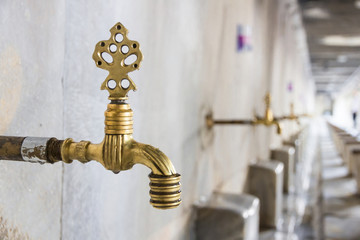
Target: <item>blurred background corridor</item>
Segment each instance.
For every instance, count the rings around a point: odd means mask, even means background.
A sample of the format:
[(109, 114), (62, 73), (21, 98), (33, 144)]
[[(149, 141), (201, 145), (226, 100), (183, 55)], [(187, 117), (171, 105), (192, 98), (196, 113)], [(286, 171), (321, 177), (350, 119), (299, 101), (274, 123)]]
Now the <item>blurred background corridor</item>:
[[(360, 239), (360, 0), (87, 0), (42, 0), (36, 1), (0, 0), (0, 166), (0, 239), (126, 240), (185, 239), (227, 240), (286, 239)], [(145, 158), (128, 171), (136, 161), (119, 145), (133, 138), (149, 145), (134, 151)], [(116, 74), (128, 72), (137, 89), (135, 93), (131, 80), (125, 88), (121, 81), (111, 88), (107, 72), (114, 65)], [(143, 164), (156, 158), (170, 160), (169, 174), (161, 172), (161, 167)], [(135, 52), (136, 62), (117, 64), (117, 53), (129, 56)], [(178, 190), (172, 190), (177, 173), (181, 174), (181, 203), (175, 196), (180, 196)], [(118, 89), (129, 91), (126, 97), (110, 97)], [(94, 157), (116, 155), (108, 166), (105, 158), (90, 162)], [(116, 46), (114, 51), (107, 44), (112, 38)], [(112, 122), (115, 114), (122, 122), (117, 125)], [(115, 31), (120, 31), (122, 40), (115, 39)], [(169, 210), (153, 208), (166, 208), (167, 204), (177, 207)], [(81, 140), (102, 143), (95, 146)], [(70, 140), (55, 142), (51, 137)], [(57, 150), (52, 157), (52, 147)], [(128, 45), (127, 38), (134, 41)]]

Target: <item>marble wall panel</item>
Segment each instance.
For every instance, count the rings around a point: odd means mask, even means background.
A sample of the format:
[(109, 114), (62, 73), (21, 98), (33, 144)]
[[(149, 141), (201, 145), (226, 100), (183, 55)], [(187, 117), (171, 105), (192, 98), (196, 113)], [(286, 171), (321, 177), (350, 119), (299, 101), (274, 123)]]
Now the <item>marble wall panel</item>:
[[(0, 48), (0, 135), (59, 137), (63, 137), (63, 90), (62, 85), (64, 64), (65, 1), (9, 1), (5, 0), (0, 3), (0, 20), (1, 24)], [(0, 239), (60, 239), (61, 233), (61, 225), (62, 163), (52, 165), (41, 165), (28, 163), (0, 161)]]
[[(282, 137), (275, 135), (275, 129), (261, 126), (215, 127), (211, 132), (205, 128), (205, 115), (211, 111), (218, 118), (252, 118), (255, 113), (263, 116), (264, 108), (263, 98), (267, 90), (276, 93), (273, 103), (274, 109), (280, 113), (289, 102), (282, 85), (287, 81), (284, 75), (297, 75), (296, 79), (302, 87), (297, 94), (308, 90), (302, 68), (304, 64), (295, 50), (290, 55), (279, 46), (283, 43), (290, 47), (293, 42), (290, 23), (284, 23), (286, 28), (273, 32), (275, 13), (282, 12), (277, 21), (287, 17), (283, 1), (257, 0), (236, 1), (232, 0), (189, 0), (177, 1), (173, 0), (75, 1), (68, 0), (31, 2), (5, 0), (0, 5), (0, 18), (4, 23), (1, 28), (0, 47), (0, 133), (9, 135), (71, 137), (75, 140), (89, 140), (100, 143), (104, 135), (104, 112), (108, 103), (106, 91), (100, 91), (100, 85), (108, 73), (96, 67), (91, 57), (96, 43), (109, 37), (109, 30), (118, 20), (129, 29), (129, 38), (139, 41), (144, 57), (140, 70), (129, 74), (138, 86), (138, 91), (129, 93), (129, 101), (134, 112), (134, 138), (138, 141), (150, 144), (159, 148), (167, 154), (182, 177), (183, 203), (179, 208), (167, 211), (154, 210), (149, 204), (148, 169), (143, 166), (136, 166), (131, 170), (114, 175), (95, 162), (84, 164), (75, 162), (62, 168), (61, 164), (43, 166), (11, 162), (1, 162), (2, 173), (0, 177), (0, 212), (2, 229), (18, 229), (19, 235), (37, 239), (156, 239), (160, 237), (168, 239), (190, 239), (192, 225), (192, 204), (199, 200), (208, 198), (215, 189), (239, 194), (244, 188), (248, 164), (268, 157), (270, 147), (276, 147), (281, 143)], [(237, 26), (250, 26), (252, 50), (240, 52), (236, 51)], [(270, 70), (276, 74), (277, 81), (271, 81)], [(287, 131), (290, 136), (294, 130), (289, 127)], [(296, 58), (291, 65), (287, 64), (291, 58)]]

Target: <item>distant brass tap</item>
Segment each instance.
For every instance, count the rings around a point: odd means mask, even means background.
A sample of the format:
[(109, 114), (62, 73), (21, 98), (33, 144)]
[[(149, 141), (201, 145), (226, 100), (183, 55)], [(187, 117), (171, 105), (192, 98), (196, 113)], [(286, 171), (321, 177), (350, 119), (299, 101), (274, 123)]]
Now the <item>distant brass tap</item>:
[(282, 132), (282, 128), (280, 122), (278, 118), (274, 118), (273, 113), (270, 107), (271, 103), (271, 97), (270, 93), (267, 93), (264, 99), (266, 107), (265, 110), (265, 114), (264, 118), (260, 118), (257, 116), (255, 116), (255, 119), (253, 124), (256, 125), (262, 124), (266, 126), (268, 126), (275, 125), (277, 129), (277, 134), (279, 134), (279, 136)]
[(294, 104), (292, 103), (290, 103), (290, 114), (287, 116), (282, 117), (282, 119), (293, 120), (295, 120), (299, 126), (301, 124), (299, 119), (300, 119), (301, 116), (299, 115), (295, 115), (294, 110)]
[(0, 159), (41, 163), (54, 163), (60, 161), (70, 163), (74, 160), (86, 163), (92, 160), (99, 162), (107, 169), (116, 173), (130, 169), (136, 164), (142, 164), (151, 169), (150, 177), (150, 202), (155, 208), (166, 209), (174, 208), (180, 205), (180, 176), (167, 156), (158, 149), (152, 146), (136, 142), (132, 137), (133, 129), (133, 112), (126, 101), (130, 90), (136, 90), (136, 85), (127, 74), (132, 71), (137, 70), (143, 57), (139, 47), (139, 43), (128, 39), (127, 35), (128, 31), (121, 23), (117, 23), (110, 29), (111, 35), (109, 39), (97, 43), (92, 57), (98, 67), (110, 72), (100, 88), (109, 91), (109, 103), (105, 112), (105, 138), (100, 144), (94, 144), (89, 141), (74, 142), (71, 138), (59, 141), (55, 138), (21, 137), (10, 137), (0, 136)]
[(266, 126), (276, 125), (277, 129), (277, 134), (281, 134), (282, 130), (281, 125), (278, 118), (274, 118), (273, 115), (272, 111), (270, 107), (271, 101), (271, 97), (269, 93), (267, 93), (265, 99), (266, 108), (265, 110), (265, 114), (264, 118), (259, 118), (261, 117), (256, 116), (251, 120), (225, 120), (213, 119), (212, 113), (209, 113), (206, 117), (205, 122), (206, 120), (206, 126), (210, 129), (215, 125), (257, 125), (262, 124)]
[(305, 113), (304, 114), (300, 114), (299, 117), (311, 118), (315, 115), (311, 114)]

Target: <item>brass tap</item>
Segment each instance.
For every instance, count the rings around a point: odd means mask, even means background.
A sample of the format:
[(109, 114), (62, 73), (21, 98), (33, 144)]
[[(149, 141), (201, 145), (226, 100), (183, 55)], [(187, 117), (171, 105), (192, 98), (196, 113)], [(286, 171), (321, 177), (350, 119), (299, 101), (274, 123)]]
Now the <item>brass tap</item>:
[(292, 103), (290, 103), (290, 112), (289, 119), (298, 119), (298, 116), (295, 115), (294, 110), (294, 104)]
[(268, 126), (275, 125), (277, 129), (277, 134), (279, 134), (279, 136), (282, 132), (282, 128), (279, 119), (275, 118), (274, 119), (273, 113), (270, 107), (271, 105), (271, 96), (269, 92), (268, 92), (265, 97), (264, 100), (266, 105), (264, 118), (261, 118), (255, 115), (255, 120), (254, 118), (253, 124), (256, 125), (262, 124), (266, 126)]
[(272, 111), (270, 107), (271, 100), (271, 96), (268, 92), (265, 98), (266, 109), (265, 110), (265, 114), (264, 118), (259, 118), (261, 117), (256, 116), (251, 120), (228, 120), (214, 119), (212, 113), (207, 114), (205, 118), (206, 125), (208, 129), (210, 129), (216, 125), (257, 125), (262, 124), (266, 126), (276, 125), (277, 129), (277, 134), (281, 134), (282, 130), (281, 125), (278, 118), (274, 118), (273, 115)]
[(100, 163), (107, 169), (117, 173), (122, 171), (131, 169), (135, 164), (142, 164), (150, 168), (152, 172), (149, 176), (150, 180), (150, 194), (151, 198), (150, 202), (155, 208), (168, 209), (177, 207), (181, 203), (180, 194), (180, 174), (177, 174), (173, 165), (167, 156), (158, 149), (150, 145), (139, 143), (134, 140), (132, 136), (133, 130), (133, 112), (127, 103), (121, 102), (119, 103), (110, 103), (105, 113), (105, 139), (99, 144), (93, 144), (88, 141), (75, 142), (70, 138), (66, 139), (62, 145), (61, 151), (62, 161), (70, 164), (74, 159), (84, 163), (94, 160)]
[(129, 104), (125, 102), (128, 98), (128, 92), (136, 89), (136, 85), (127, 74), (139, 68), (143, 56), (139, 48), (139, 43), (128, 39), (127, 35), (128, 31), (121, 23), (117, 23), (110, 30), (111, 34), (110, 39), (98, 42), (92, 57), (98, 67), (110, 72), (100, 87), (109, 91), (109, 103), (105, 112), (105, 138), (100, 144), (94, 144), (89, 141), (74, 142), (70, 137), (63, 141), (52, 138), (39, 138), (29, 137), (25, 138), (0, 136), (0, 159), (44, 163), (54, 163), (60, 161), (70, 163), (74, 160), (86, 163), (92, 160), (99, 162), (107, 169), (116, 173), (130, 169), (136, 164), (142, 164), (151, 169), (150, 177), (150, 202), (155, 208), (164, 209), (170, 209), (179, 206), (181, 202), (180, 195), (180, 176), (167, 156), (158, 149), (152, 146), (136, 142), (133, 138), (133, 112)]
[[(66, 139), (62, 147), (62, 158), (66, 163), (76, 159), (83, 163), (93, 160), (98, 161), (107, 169), (117, 173), (121, 171), (130, 169), (136, 164), (142, 164), (150, 168), (152, 172), (149, 176), (150, 180), (150, 194), (151, 198), (150, 202), (155, 208), (167, 209), (176, 207), (181, 203), (180, 194), (180, 174), (177, 174), (173, 165), (166, 155), (156, 148), (149, 145), (136, 142), (132, 137), (133, 129), (133, 113), (129, 104), (124, 101), (128, 99), (128, 92), (131, 90), (136, 90), (136, 86), (127, 73), (138, 69), (142, 58), (142, 54), (139, 48), (139, 43), (128, 39), (127, 36), (128, 31), (121, 23), (117, 23), (110, 29), (111, 35), (110, 39), (98, 42), (93, 53), (93, 59), (98, 67), (109, 71), (109, 74), (103, 83), (101, 89), (105, 89), (109, 91), (109, 100), (111, 100), (105, 112), (105, 137), (101, 144), (93, 144), (87, 141), (83, 141), (76, 143), (71, 139)], [(103, 56), (105, 53), (113, 58), (109, 61)], [(133, 56), (137, 59), (129, 63), (128, 59)]]
[(290, 103), (290, 114), (287, 116), (282, 117), (282, 119), (293, 120), (295, 120), (298, 125), (301, 125), (299, 118), (302, 116), (298, 115), (295, 115), (294, 110), (294, 104), (292, 103)]

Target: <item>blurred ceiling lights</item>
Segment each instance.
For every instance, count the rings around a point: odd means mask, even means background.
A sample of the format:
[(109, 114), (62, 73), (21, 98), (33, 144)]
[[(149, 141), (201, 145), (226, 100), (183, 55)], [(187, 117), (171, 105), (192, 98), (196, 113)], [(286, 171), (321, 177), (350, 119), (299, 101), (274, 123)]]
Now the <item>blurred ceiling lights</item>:
[(322, 44), (328, 46), (347, 47), (360, 47), (360, 35), (351, 35), (353, 36), (347, 35), (349, 36), (341, 35), (329, 35), (324, 37), (320, 40), (321, 45)]
[[(360, 81), (360, 71), (357, 71), (360, 65), (360, 0), (298, 0), (302, 10), (304, 24), (307, 36), (307, 41), (309, 48), (313, 78), (317, 87), (317, 92), (322, 93), (338, 93), (348, 87), (351, 82)], [(353, 77), (355, 72), (359, 75), (356, 79)]]
[(305, 10), (304, 11), (304, 17), (311, 19), (329, 19), (330, 17), (330, 16), (329, 12), (322, 8), (318, 7), (311, 7), (313, 8), (309, 8)]
[(346, 63), (348, 61), (348, 57), (345, 55), (339, 55), (338, 57), (337, 55), (337, 60), (336, 58), (337, 62), (342, 63)]
[(356, 0), (354, 3), (356, 8), (360, 9), (360, 0)]

